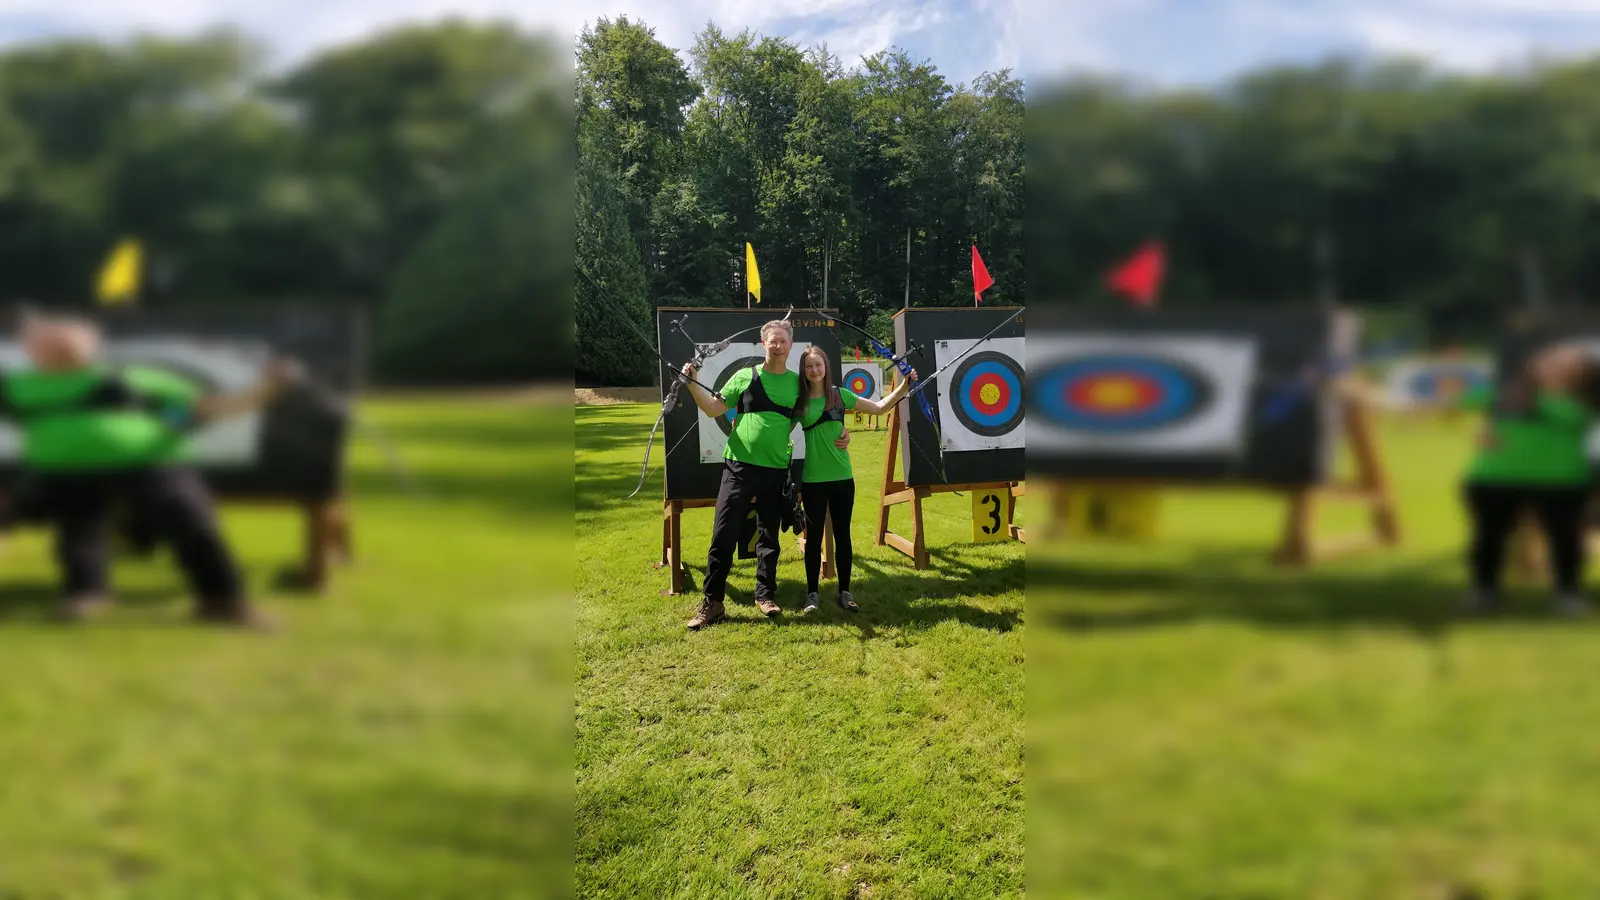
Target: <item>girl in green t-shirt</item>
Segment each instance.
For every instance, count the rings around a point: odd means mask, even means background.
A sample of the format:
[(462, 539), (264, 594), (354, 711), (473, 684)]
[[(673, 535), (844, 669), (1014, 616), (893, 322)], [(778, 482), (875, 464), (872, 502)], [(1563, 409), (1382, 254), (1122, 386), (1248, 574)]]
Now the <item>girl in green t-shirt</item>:
[(1500, 584), (1506, 546), (1522, 511), (1530, 507), (1536, 512), (1547, 540), (1558, 608), (1571, 615), (1590, 610), (1580, 591), (1585, 549), (1585, 517), (1593, 481), (1587, 446), (1596, 411), (1595, 392), (1600, 383), (1600, 369), (1583, 348), (1561, 343), (1534, 354), (1517, 377), (1497, 387), (1480, 388), (1433, 404), (1410, 405), (1413, 410), (1482, 412), (1486, 419), (1464, 479), (1463, 496), (1473, 525), (1469, 557), (1473, 588), (1468, 609), (1485, 613), (1500, 606)]
[(810, 613), (817, 609), (824, 523), (831, 514), (839, 588), (838, 605), (849, 613), (859, 611), (850, 589), (851, 560), (850, 520), (854, 502), (855, 487), (849, 455), (840, 440), (844, 432), (844, 415), (847, 409), (876, 416), (886, 413), (905, 396), (916, 376), (915, 370), (881, 401), (867, 399), (833, 385), (831, 364), (824, 350), (814, 346), (804, 350), (800, 362), (802, 386), (794, 417), (803, 428), (805, 443), (802, 495), (806, 534), (805, 563), (809, 596), (803, 612)]

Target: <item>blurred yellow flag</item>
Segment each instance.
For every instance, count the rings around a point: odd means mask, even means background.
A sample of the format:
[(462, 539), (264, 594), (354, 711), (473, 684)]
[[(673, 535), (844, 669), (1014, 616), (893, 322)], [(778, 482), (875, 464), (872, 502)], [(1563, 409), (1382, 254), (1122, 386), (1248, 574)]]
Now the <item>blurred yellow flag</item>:
[(747, 242), (747, 292), (754, 296), (756, 302), (761, 302), (761, 286), (759, 274), (752, 245)]
[(101, 303), (107, 305), (132, 301), (137, 295), (141, 280), (142, 244), (136, 239), (124, 239), (116, 245), (101, 271), (98, 284), (98, 297)]

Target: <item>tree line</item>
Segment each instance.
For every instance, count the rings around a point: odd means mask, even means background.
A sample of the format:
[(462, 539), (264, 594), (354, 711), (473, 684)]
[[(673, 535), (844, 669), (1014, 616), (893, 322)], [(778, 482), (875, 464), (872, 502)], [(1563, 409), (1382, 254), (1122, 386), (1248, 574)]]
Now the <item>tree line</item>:
[(984, 74), (972, 85), (952, 85), (929, 63), (892, 49), (848, 65), (824, 46), (805, 48), (785, 39), (707, 27), (696, 36), (687, 64), (642, 21), (601, 18), (583, 30), (577, 45), (577, 377), (610, 384), (653, 384), (658, 363), (641, 336), (654, 337), (654, 308), (671, 306), (745, 307), (745, 244), (753, 245), (760, 274), (762, 306), (780, 310), (825, 302), (850, 321), (892, 341), (889, 315), (907, 302), (916, 307), (972, 304), (971, 248), (976, 243), (995, 285), (983, 294), (986, 306), (1023, 302), (1024, 85), (1008, 71)]
[(288, 302), (356, 304), (368, 310), (374, 375), (388, 382), (503, 382), (570, 373), (573, 150), (569, 45), (502, 24), (447, 21), (386, 32), (318, 54), (284, 72), (266, 67), (266, 47), (237, 32), (221, 29), (189, 40), (147, 36), (116, 43), (76, 39), (27, 44), (0, 55), (0, 301), (80, 308), (92, 302), (97, 271), (116, 241), (136, 237), (146, 248), (140, 307)]
[(1105, 271), (1144, 240), (1160, 237), (1167, 244), (1168, 270), (1162, 305), (1314, 303), (1328, 298), (1394, 317), (1413, 316), (1440, 336), (1486, 338), (1503, 324), (1507, 311), (1528, 305), (1561, 306), (1593, 302), (1600, 279), (1600, 59), (1533, 65), (1489, 75), (1450, 75), (1416, 61), (1389, 59), (1365, 62), (1336, 57), (1311, 65), (1269, 67), (1247, 73), (1217, 90), (1153, 92), (1110, 78), (1065, 79), (1038, 90), (1027, 111), (1033, 162), (1027, 204), (1033, 298), (1090, 305), (1119, 302), (1102, 285)]

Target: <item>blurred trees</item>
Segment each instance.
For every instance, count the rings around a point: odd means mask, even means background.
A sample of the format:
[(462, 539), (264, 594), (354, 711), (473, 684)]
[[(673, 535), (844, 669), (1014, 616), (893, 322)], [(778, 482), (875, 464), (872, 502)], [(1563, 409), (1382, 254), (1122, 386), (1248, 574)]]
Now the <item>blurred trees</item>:
[(359, 304), (371, 311), (374, 375), (388, 382), (501, 382), (565, 374), (572, 365), (561, 341), (533, 341), (571, 333), (572, 160), (571, 65), (564, 47), (505, 26), (447, 22), (392, 31), (315, 56), (287, 72), (267, 72), (262, 49), (238, 34), (220, 30), (191, 40), (142, 38), (116, 45), (79, 40), (23, 46), (0, 54), (0, 300), (76, 306), (90, 302), (100, 264), (119, 237), (139, 237), (147, 247), (143, 306), (285, 301)]
[(1418, 63), (1394, 60), (1363, 64), (1336, 58), (1315, 65), (1271, 68), (1249, 73), (1216, 92), (1143, 93), (1116, 82), (1081, 77), (1039, 90), (1027, 113), (1032, 176), (1027, 202), (1030, 292), (1039, 299), (1078, 303), (1115, 303), (1100, 284), (1106, 271), (1148, 237), (1166, 238), (1170, 274), (1162, 303), (1313, 303), (1326, 272), (1342, 300), (1373, 310), (1413, 312), (1456, 334), (1486, 336), (1503, 323), (1505, 311), (1527, 302), (1526, 277), (1535, 274), (1549, 303), (1592, 302), (1600, 290), (1600, 185), (1600, 62), (1567, 63), (1481, 77), (1444, 76)]

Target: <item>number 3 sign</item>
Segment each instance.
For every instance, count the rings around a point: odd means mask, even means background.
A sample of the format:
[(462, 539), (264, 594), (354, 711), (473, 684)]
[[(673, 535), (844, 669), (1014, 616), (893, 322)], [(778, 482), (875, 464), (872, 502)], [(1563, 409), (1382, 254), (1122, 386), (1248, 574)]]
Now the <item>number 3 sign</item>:
[(971, 495), (972, 501), (972, 541), (977, 542), (987, 542), (1002, 541), (1010, 539), (1011, 511), (1007, 490), (974, 491)]

